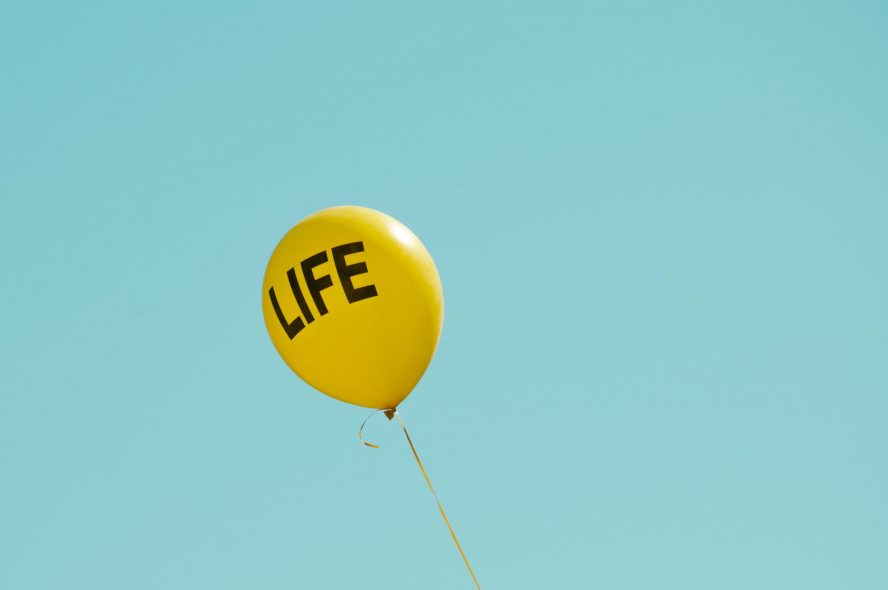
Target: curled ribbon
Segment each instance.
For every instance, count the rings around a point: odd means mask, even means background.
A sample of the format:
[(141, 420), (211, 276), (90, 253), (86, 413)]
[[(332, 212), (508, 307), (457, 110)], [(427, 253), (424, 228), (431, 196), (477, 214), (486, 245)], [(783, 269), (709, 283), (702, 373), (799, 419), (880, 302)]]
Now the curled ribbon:
[(396, 412), (396, 409), (379, 409), (381, 410), (376, 410), (369, 415), (367, 417), (362, 423), (358, 433), (358, 437), (362, 444), (368, 447), (376, 449), (380, 448), (379, 445), (366, 441), (363, 437), (363, 431), (368, 421), (375, 415), (380, 412), (384, 412), (387, 418), (391, 420)]

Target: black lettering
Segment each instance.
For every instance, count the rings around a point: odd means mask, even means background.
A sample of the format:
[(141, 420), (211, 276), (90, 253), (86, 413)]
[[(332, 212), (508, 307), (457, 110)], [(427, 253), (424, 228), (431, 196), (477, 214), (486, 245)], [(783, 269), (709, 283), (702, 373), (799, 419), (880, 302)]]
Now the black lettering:
[(378, 295), (375, 285), (371, 285), (355, 288), (352, 282), (352, 277), (358, 275), (367, 273), (368, 269), (365, 262), (360, 262), (350, 265), (346, 263), (345, 259), (346, 255), (365, 251), (363, 242), (359, 241), (336, 246), (332, 248), (332, 254), (336, 269), (345, 294), (348, 301), (352, 303)]
[(328, 274), (321, 277), (315, 277), (313, 273), (313, 268), (327, 261), (328, 259), (326, 251), (322, 251), (302, 261), (301, 266), (307, 288), (311, 294), (320, 315), (325, 315), (328, 311), (325, 303), (320, 292), (334, 285), (331, 278)]
[(314, 320), (313, 315), (305, 299), (297, 279), (296, 273), (294, 268), (290, 268), (287, 272), (287, 274), (293, 294), (305, 319), (310, 325)]
[(302, 318), (297, 316), (297, 318), (292, 322), (288, 322), (280, 306), (273, 287), (270, 287), (268, 292), (271, 302), (281, 326), (283, 327), (288, 337), (292, 340), (305, 326)]

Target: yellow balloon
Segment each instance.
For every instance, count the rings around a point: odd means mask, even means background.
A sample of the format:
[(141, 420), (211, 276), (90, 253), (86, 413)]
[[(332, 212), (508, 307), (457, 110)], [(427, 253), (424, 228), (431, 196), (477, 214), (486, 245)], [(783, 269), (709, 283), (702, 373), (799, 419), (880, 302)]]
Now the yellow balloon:
[(443, 321), (443, 292), (436, 266), (423, 244), (407, 227), (388, 215), (363, 207), (347, 206), (325, 209), (306, 218), (289, 230), (272, 253), (263, 281), (262, 307), (266, 327), (276, 348), (287, 365), (312, 387), (331, 397), (351, 404), (378, 409), (395, 408), (408, 396), (422, 376), (435, 352)]

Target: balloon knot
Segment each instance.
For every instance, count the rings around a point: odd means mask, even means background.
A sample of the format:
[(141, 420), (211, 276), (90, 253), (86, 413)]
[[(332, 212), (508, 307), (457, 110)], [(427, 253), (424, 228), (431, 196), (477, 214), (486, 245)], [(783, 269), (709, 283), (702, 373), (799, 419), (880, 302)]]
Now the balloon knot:
[(392, 409), (388, 409), (384, 410), (384, 415), (390, 420), (392, 420), (397, 410), (397, 408), (390, 408)]

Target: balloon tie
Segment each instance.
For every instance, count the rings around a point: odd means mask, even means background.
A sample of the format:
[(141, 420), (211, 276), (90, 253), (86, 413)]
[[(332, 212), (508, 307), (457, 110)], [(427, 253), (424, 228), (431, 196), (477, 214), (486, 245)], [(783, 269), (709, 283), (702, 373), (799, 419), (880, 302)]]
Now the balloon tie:
[(457, 549), (465, 564), (472, 578), (477, 589), (481, 590), (480, 585), (474, 573), (466, 555), (446, 514), (415, 447), (409, 434), (405, 423), (398, 412), (396, 408), (376, 410), (367, 417), (362, 424), (358, 434), (359, 438), (364, 445), (373, 448), (379, 448), (379, 446), (365, 441), (362, 434), (364, 427), (369, 419), (379, 412), (384, 412), (387, 418), (391, 420), (395, 417), (397, 417), (418, 466), (437, 504), (441, 516), (449, 531)]

